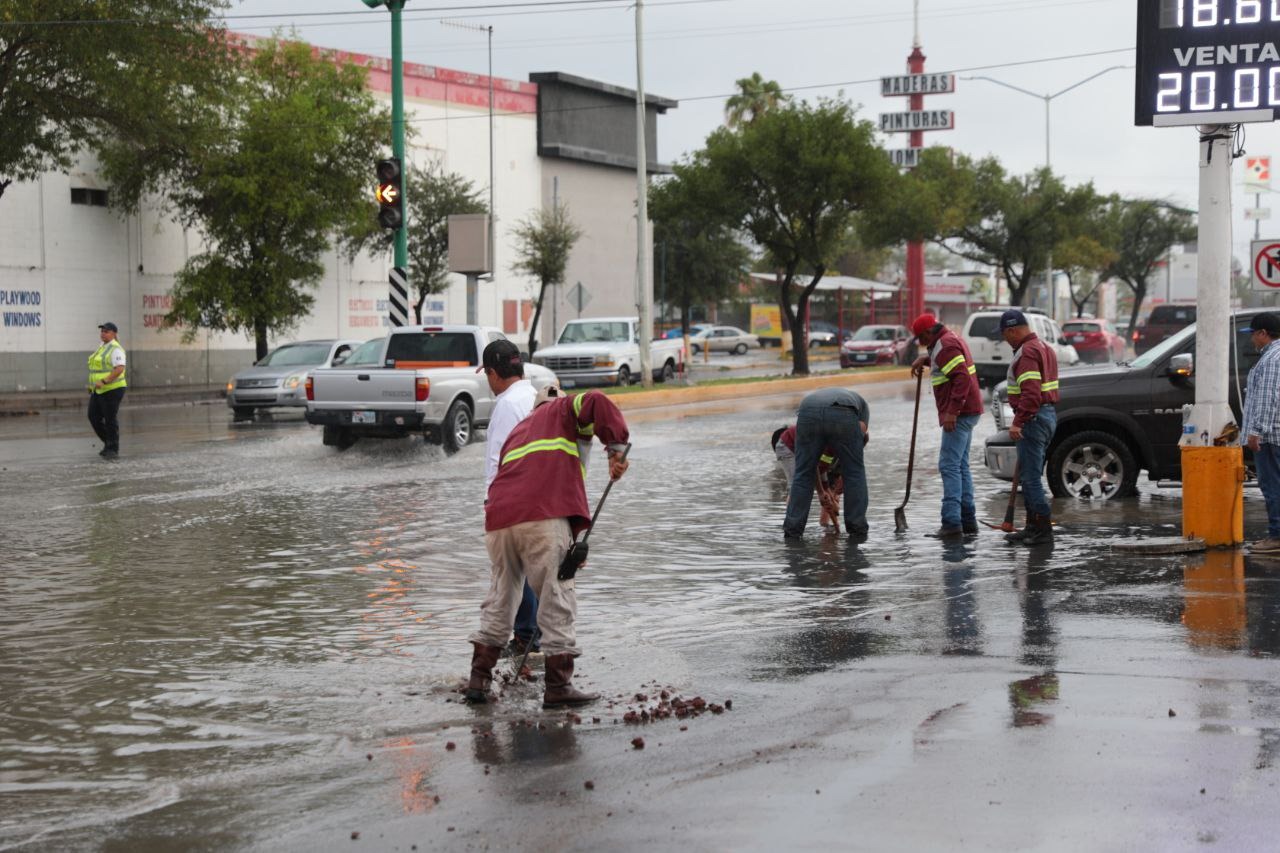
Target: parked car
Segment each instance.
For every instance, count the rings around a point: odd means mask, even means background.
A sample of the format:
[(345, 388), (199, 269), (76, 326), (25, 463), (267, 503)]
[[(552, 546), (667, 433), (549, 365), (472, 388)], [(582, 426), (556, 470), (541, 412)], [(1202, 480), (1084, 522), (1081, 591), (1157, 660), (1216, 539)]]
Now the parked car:
[[(1012, 357), (1012, 351), (1004, 341), (999, 326), (1000, 315), (1011, 306), (987, 306), (970, 314), (965, 323), (962, 334), (971, 349), (980, 385), (991, 387), (1004, 380)], [(1042, 309), (1031, 307), (1018, 307), (1026, 316), (1032, 330), (1039, 337), (1054, 347), (1060, 366), (1072, 366), (1081, 360), (1078, 352), (1066, 341), (1057, 323), (1046, 315)]]
[(1163, 304), (1154, 307), (1144, 322), (1135, 328), (1133, 336), (1135, 354), (1140, 355), (1162, 342), (1172, 335), (1196, 321), (1196, 306), (1192, 304)]
[[(1181, 479), (1182, 406), (1194, 402), (1194, 360), (1196, 327), (1192, 324), (1129, 363), (1083, 368), (1061, 375), (1060, 400), (1056, 406), (1057, 428), (1046, 455), (1046, 474), (1054, 496), (1105, 499), (1133, 495), (1140, 470), (1147, 470), (1150, 480)], [(986, 440), (985, 465), (1000, 479), (1011, 480), (1017, 450), (1007, 433), (1012, 414), (1003, 382), (993, 392), (991, 408), (998, 432)], [(1247, 324), (1260, 310), (1236, 313), (1229, 360), (1238, 373), (1229, 384), (1229, 402), (1239, 423), (1241, 409), (1237, 390), (1245, 385), (1247, 374), (1259, 357), (1252, 344)]]
[(871, 365), (895, 364), (900, 365), (910, 365), (916, 356), (918, 346), (907, 327), (895, 325), (864, 325), (843, 342), (840, 353), (840, 364), (842, 368)]
[[(662, 336), (665, 339), (683, 338), (685, 334), (685, 329), (677, 327), (669, 330)], [(710, 328), (710, 324), (695, 324), (688, 329), (688, 335), (692, 337), (704, 329)]]
[(751, 348), (759, 348), (761, 344), (758, 337), (739, 328), (730, 326), (712, 326), (705, 328), (690, 338), (690, 346), (692, 354), (697, 354), (706, 349), (711, 352), (720, 351), (731, 352), (739, 355), (744, 354)]
[(811, 320), (809, 324), (808, 345), (811, 348), (819, 346), (832, 346), (849, 337), (851, 333), (849, 329), (843, 330), (843, 338), (840, 328), (833, 324), (826, 321), (816, 320)]
[(1123, 361), (1126, 355), (1127, 347), (1125, 339), (1117, 333), (1110, 321), (1094, 319), (1077, 319), (1065, 322), (1062, 326), (1063, 335), (1078, 353), (1081, 362), (1092, 363), (1102, 363)]
[[(640, 378), (639, 319), (634, 317), (609, 317), (571, 320), (565, 325), (556, 344), (539, 349), (534, 355), (533, 362), (554, 371), (564, 387), (599, 385), (625, 386)], [(650, 343), (650, 367), (655, 381), (664, 382), (673, 378), (684, 362), (683, 340), (656, 339)]]
[[(383, 340), (374, 364), (356, 364), (352, 358), (345, 365), (317, 368), (306, 375), (305, 388), (308, 423), (323, 426), (322, 444), (344, 450), (361, 438), (401, 438), (421, 433), (428, 442), (439, 443), (452, 453), (470, 442), (476, 428), (486, 427), (495, 401), (486, 376), (476, 370), (485, 345), (506, 338), (499, 330), (467, 325), (409, 326), (396, 328)], [(556, 380), (554, 374), (542, 366), (525, 364), (525, 377), (538, 389)]]
[(311, 340), (282, 345), (273, 350), (251, 367), (234, 375), (227, 383), (226, 401), (236, 420), (251, 419), (256, 410), (278, 407), (305, 407), (307, 402), (304, 387), (306, 374), (313, 368), (327, 366), (347, 355), (363, 342), (356, 340)]

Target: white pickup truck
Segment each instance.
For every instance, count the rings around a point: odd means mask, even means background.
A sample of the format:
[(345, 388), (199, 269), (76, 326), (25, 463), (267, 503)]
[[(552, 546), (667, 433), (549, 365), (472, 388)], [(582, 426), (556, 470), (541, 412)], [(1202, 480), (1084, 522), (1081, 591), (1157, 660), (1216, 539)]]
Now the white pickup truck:
[[(640, 377), (638, 317), (608, 317), (572, 320), (566, 324), (556, 344), (537, 350), (533, 357), (534, 363), (552, 370), (564, 387), (599, 385), (627, 385)], [(684, 362), (683, 340), (654, 339), (651, 345), (651, 363), (654, 379), (662, 383), (673, 378)]]
[[(474, 429), (487, 426), (495, 400), (484, 374), (476, 371), (484, 348), (489, 342), (506, 338), (499, 330), (467, 325), (400, 327), (387, 336), (378, 365), (345, 368), (341, 366), (314, 369), (306, 376), (307, 422), (323, 426), (323, 444), (343, 450), (360, 438), (398, 438), (421, 433), (428, 442), (443, 444), (447, 452), (454, 452), (471, 442)], [(555, 381), (555, 374), (542, 366), (525, 364), (525, 375), (538, 389)]]

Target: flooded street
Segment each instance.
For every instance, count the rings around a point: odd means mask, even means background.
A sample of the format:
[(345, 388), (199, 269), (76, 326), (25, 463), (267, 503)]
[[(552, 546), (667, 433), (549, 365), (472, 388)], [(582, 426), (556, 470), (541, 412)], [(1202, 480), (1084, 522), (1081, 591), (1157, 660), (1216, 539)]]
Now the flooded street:
[[(708, 849), (850, 848), (1235, 849), (1273, 845), (1280, 741), (1280, 562), (1224, 553), (1187, 557), (1116, 555), (1109, 540), (1180, 532), (1180, 493), (1143, 482), (1140, 498), (1099, 505), (1055, 501), (1058, 541), (1052, 549), (1011, 549), (993, 530), (959, 546), (927, 537), (938, 526), (937, 429), (930, 400), (924, 400), (907, 534), (894, 534), (893, 509), (902, 500), (914, 383), (861, 387), (871, 404), (869, 541), (859, 545), (821, 533), (816, 505), (802, 545), (783, 544), (784, 488), (768, 435), (792, 419), (801, 394), (626, 412), (634, 440), (629, 474), (611, 491), (578, 584), (579, 685), (610, 697), (573, 715), (541, 711), (541, 683), (506, 685), (500, 703), (473, 710), (458, 702), (489, 571), (483, 540), (483, 442), (449, 458), (421, 441), (366, 442), (337, 454), (297, 416), (233, 426), (225, 406), (123, 407), (122, 458), (100, 461), (81, 412), (0, 420), (4, 570), (0, 583), (0, 850), (634, 849), (646, 845)], [(981, 468), (982, 440), (994, 427), (985, 414), (972, 450), (981, 519), (1000, 520), (1008, 488)], [(732, 709), (628, 725), (624, 713), (655, 709), (662, 693)], [(1246, 538), (1266, 528), (1260, 494), (1246, 489)], [(606, 480), (599, 450), (587, 478), (593, 506)]]

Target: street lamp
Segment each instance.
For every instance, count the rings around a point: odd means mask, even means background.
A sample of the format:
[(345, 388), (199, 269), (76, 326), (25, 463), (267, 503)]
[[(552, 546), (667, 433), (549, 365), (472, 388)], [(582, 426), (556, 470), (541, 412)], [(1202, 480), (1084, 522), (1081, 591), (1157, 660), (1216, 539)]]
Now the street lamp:
[[(1126, 65), (1114, 65), (1099, 71), (1065, 88), (1053, 93), (1042, 94), (987, 76), (977, 75), (960, 78), (964, 80), (983, 80), (1043, 100), (1045, 108), (1045, 169), (1051, 171), (1050, 127), (1050, 107), (1053, 100), (1109, 72), (1134, 67)], [(1049, 290), (1053, 315), (1057, 319), (1057, 302), (1056, 285), (1052, 271), (1052, 256), (1050, 251), (1046, 269), (1046, 286)]]

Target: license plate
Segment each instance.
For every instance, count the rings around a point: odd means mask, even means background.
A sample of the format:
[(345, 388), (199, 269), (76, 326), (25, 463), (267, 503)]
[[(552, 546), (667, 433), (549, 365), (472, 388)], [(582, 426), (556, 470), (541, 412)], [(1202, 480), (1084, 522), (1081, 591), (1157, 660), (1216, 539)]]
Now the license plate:
[(575, 382), (572, 380), (563, 380), (559, 383), (562, 388), (567, 389), (575, 387)]
[(1083, 342), (1086, 338), (1082, 335), (1076, 335), (1072, 337), (1072, 342)]
[(872, 356), (868, 354), (856, 354), (853, 360), (863, 362), (872, 360)]
[(352, 424), (377, 424), (377, 414), (373, 411), (353, 411), (351, 417)]

